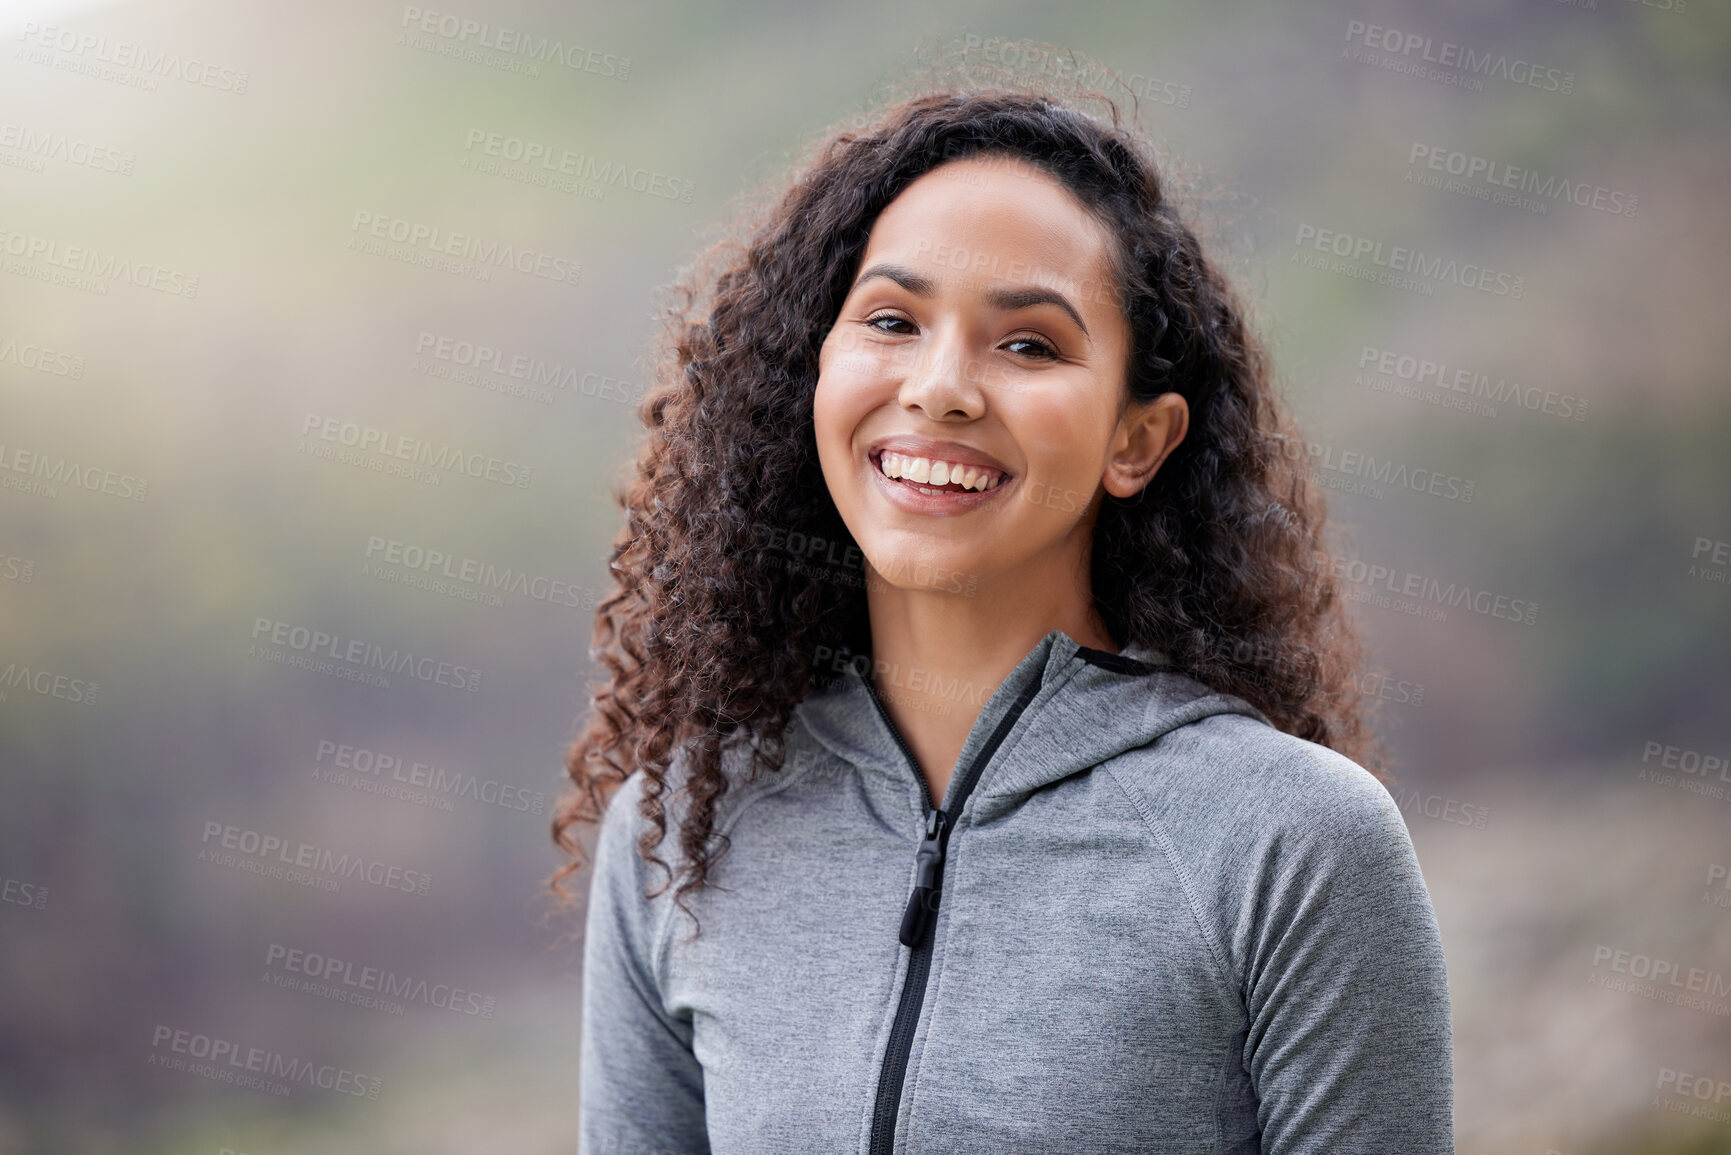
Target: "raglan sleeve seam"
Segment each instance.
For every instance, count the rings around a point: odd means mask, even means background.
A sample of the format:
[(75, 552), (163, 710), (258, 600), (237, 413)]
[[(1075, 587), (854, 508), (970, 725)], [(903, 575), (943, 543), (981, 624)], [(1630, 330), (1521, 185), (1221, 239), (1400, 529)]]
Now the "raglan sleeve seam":
[(1177, 852), (1176, 847), (1160, 820), (1151, 813), (1144, 800), (1126, 784), (1114, 768), (1107, 766), (1106, 770), (1146, 825), (1156, 846), (1174, 874), (1187, 907), (1213, 963), (1223, 989), (1236, 999), (1240, 997), (1242, 983), (1237, 980), (1229, 963), (1224, 946), (1212, 931), (1203, 915), (1194, 880)]

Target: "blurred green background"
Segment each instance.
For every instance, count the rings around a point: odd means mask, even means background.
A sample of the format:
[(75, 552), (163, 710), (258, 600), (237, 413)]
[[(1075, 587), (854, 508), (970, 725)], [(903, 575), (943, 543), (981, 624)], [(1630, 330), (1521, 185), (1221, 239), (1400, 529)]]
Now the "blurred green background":
[[(332, 1152), (574, 1151), (581, 906), (560, 914), (542, 897), (559, 755), (586, 698), (588, 622), (617, 518), (609, 493), (632, 454), (659, 289), (828, 128), (915, 82), (945, 49), (980, 68), (1053, 69), (1061, 49), (1117, 74), (1211, 245), (1253, 306), (1329, 497), (1341, 563), (1538, 606), (1531, 625), (1456, 604), (1440, 619), (1355, 584), (1370, 657), (1363, 685), (1398, 761), (1395, 784), (1443, 925), (1456, 1011), (1458, 1149), (1474, 1153), (1731, 1152), (1731, 1020), (1731, 594), (1731, 346), (1725, 261), (1731, 256), (1731, 9), (1712, 2), (1226, 3), (552, 4), (7, 4), (0, 69), (0, 1067), (0, 1152)], [(299, 627), (415, 662), (382, 686), (288, 664)], [(521, 180), (536, 169), (487, 154), (488, 134), (582, 154), (577, 171), (643, 170), (659, 189)], [(279, 1093), (203, 1077), (189, 1068), (212, 1039), (306, 1076)], [(391, 973), (399, 997), (359, 1006), (290, 985), (334, 966)], [(415, 473), (376, 451), (342, 461), (344, 426), (475, 465)], [(1656, 962), (1701, 975), (1698, 1006), (1600, 984)], [(1405, 287), (1380, 282), (1363, 240), (1442, 264)], [(245, 869), (253, 837), (314, 865), (301, 882)], [(563, 43), (578, 67), (511, 54), (501, 27)], [(1440, 271), (1449, 262), (1504, 274), (1483, 292)], [(1527, 188), (1526, 203), (1498, 203), (1491, 174)], [(1487, 74), (1437, 65), (1452, 44)], [(439, 245), (471, 254), (463, 266), (429, 266)], [(532, 272), (486, 261), (507, 247)]]

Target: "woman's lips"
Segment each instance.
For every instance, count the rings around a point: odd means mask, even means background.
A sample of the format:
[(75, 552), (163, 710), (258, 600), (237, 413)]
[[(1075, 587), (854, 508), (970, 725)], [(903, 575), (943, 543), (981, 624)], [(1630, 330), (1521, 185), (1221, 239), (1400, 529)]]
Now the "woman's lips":
[[(931, 484), (932, 471), (942, 459), (918, 459), (911, 455), (880, 452), (872, 455), (869, 461), (876, 483), (895, 506), (909, 512), (928, 514), (961, 513), (996, 499), (1013, 479), (1003, 472), (987, 467), (943, 462), (947, 474), (952, 464), (961, 474), (961, 482), (947, 481), (941, 486)], [(899, 472), (905, 467), (909, 475), (891, 476), (891, 472)], [(915, 480), (923, 475), (925, 481)]]
[(954, 491), (989, 491), (1002, 483), (1007, 478), (1007, 473), (994, 467), (947, 460), (939, 457), (880, 450), (875, 459), (878, 470), (887, 478), (902, 480), (937, 491), (949, 486)]

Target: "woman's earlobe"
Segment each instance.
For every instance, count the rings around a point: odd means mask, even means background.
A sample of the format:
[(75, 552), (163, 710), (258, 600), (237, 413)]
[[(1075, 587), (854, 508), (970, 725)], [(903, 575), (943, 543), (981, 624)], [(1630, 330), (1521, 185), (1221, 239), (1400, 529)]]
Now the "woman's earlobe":
[(1135, 467), (1122, 467), (1114, 463), (1109, 466), (1103, 481), (1105, 489), (1113, 496), (1121, 498), (1133, 497), (1146, 487), (1158, 470), (1161, 461), (1157, 459)]

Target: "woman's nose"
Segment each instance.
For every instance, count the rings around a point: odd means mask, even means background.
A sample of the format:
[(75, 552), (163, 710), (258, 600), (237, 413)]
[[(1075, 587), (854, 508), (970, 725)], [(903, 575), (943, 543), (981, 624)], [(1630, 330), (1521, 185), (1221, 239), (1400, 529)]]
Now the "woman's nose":
[(937, 338), (921, 345), (901, 384), (899, 399), (904, 407), (919, 408), (934, 420), (972, 419), (983, 415), (985, 403), (984, 393), (978, 371), (979, 362), (971, 359), (959, 341), (952, 338)]

